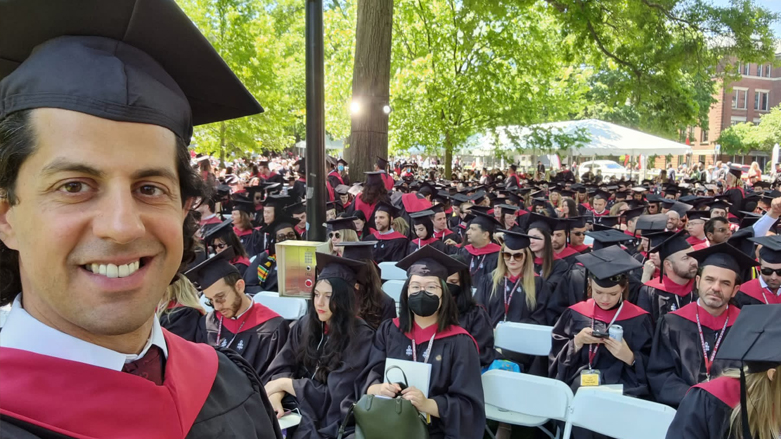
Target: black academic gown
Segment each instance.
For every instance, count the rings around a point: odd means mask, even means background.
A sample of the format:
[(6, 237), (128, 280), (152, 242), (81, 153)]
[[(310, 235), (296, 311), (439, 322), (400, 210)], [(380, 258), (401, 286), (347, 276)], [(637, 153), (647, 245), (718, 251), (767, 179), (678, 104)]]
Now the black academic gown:
[(558, 259), (554, 259), (551, 271), (547, 278), (543, 276), (543, 270), (542, 261), (536, 257), (534, 260), (534, 270), (536, 274), (542, 277), (550, 291), (555, 291), (557, 287), (570, 268), (569, 264), (563, 260)]
[(265, 251), (264, 242), (264, 237), (262, 233), (257, 229), (253, 229), (251, 232), (247, 231), (241, 233), (245, 233), (239, 236), (240, 241), (246, 252), (250, 257), (254, 256), (264, 251)]
[(727, 377), (720, 377), (708, 382), (699, 384), (691, 388), (683, 399), (667, 432), (666, 439), (725, 439), (729, 438), (730, 420), (733, 409), (740, 404), (740, 383), (739, 379)]
[(217, 437), (235, 439), (282, 439), (271, 405), (256, 373), (245, 360), (230, 350), (216, 350), (206, 345), (190, 343), (164, 329), (168, 352), (161, 386), (136, 375), (14, 349), (0, 348), (3, 388), (2, 414), (0, 418), (0, 436), (13, 439), (88, 437), (102, 438), (117, 437), (119, 432), (125, 437), (156, 439), (209, 439)]
[(493, 326), (491, 323), (490, 318), (485, 308), (480, 305), (470, 307), (467, 311), (459, 314), (459, 325), (469, 333), (474, 339), (478, 345), (481, 369), (487, 367), (494, 361), (496, 354), (494, 342), (494, 337)]
[(295, 181), (293, 187), (292, 194), (296, 202), (306, 199), (306, 179), (300, 179)]
[(472, 284), (478, 286), (480, 285), (484, 277), (490, 277), (491, 273), (496, 269), (498, 261), (499, 253), (501, 248), (498, 244), (490, 243), (482, 248), (476, 249), (470, 244), (459, 249), (457, 252), (469, 261), (469, 270), (472, 277)]
[(419, 238), (415, 238), (409, 242), (407, 254), (408, 256), (423, 247), (429, 245), (438, 250), (442, 252), (447, 254), (448, 250), (443, 242), (434, 238), (426, 240), (420, 240)]
[(203, 316), (198, 309), (177, 304), (171, 304), (168, 309), (160, 315), (159, 320), (162, 327), (188, 341), (196, 342), (196, 335), (198, 331), (199, 323)]
[[(432, 417), (429, 427), (430, 439), (456, 438), (463, 439), (482, 439), (485, 426), (485, 418), (484, 399), (481, 378), (480, 360), (474, 339), (460, 326), (452, 326), (446, 330), (437, 334), (431, 347), (430, 362), (432, 366), (428, 397), (436, 401), (440, 417)], [(427, 349), (434, 327), (423, 329), (416, 327), (415, 336), (402, 333), (398, 326), (398, 319), (382, 323), (374, 337), (367, 367), (362, 375), (363, 395), (371, 385), (385, 381), (385, 358), (393, 358), (412, 361), (412, 338), (415, 338), (416, 348), (419, 363), (423, 361), (423, 352)]]
[[(725, 319), (729, 317), (726, 334), (741, 311), (732, 305), (719, 319), (712, 316), (695, 302), (662, 317), (657, 324), (648, 369), (648, 381), (656, 401), (674, 407), (678, 406), (690, 387), (707, 380), (706, 367), (696, 319), (698, 309), (703, 332), (703, 336), (708, 348), (708, 356), (712, 356), (712, 351), (724, 327)], [(729, 368), (741, 368), (740, 362), (733, 361), (715, 360), (710, 371), (711, 377), (716, 377)]]
[(770, 291), (762, 288), (759, 278), (756, 278), (741, 284), (740, 289), (732, 300), (733, 304), (740, 308), (747, 305), (774, 304), (781, 304), (781, 296), (777, 295)]
[[(298, 439), (331, 439), (337, 437), (339, 428), (344, 420), (351, 405), (357, 401), (360, 390), (359, 376), (366, 367), (374, 334), (374, 330), (362, 320), (358, 320), (355, 336), (343, 353), (342, 362), (339, 368), (330, 372), (325, 383), (313, 378), (315, 371), (307, 369), (297, 362), (297, 355), (302, 346), (303, 334), (311, 320), (306, 315), (294, 325), (286, 343), (263, 376), (264, 384), (279, 378), (291, 378), (296, 395), (296, 400), (302, 416), (301, 422), (289, 438)], [(328, 349), (328, 335), (324, 335), (322, 349)], [(353, 427), (348, 427), (345, 432), (352, 435)]]
[[(535, 277), (535, 308), (530, 308), (527, 302), (522, 280), (521, 278), (514, 282), (507, 277), (500, 283), (495, 292), (493, 282), (492, 275), (484, 276), (475, 293), (474, 297), (477, 303), (485, 307), (488, 313), (492, 327), (496, 327), (499, 322), (504, 321), (544, 325), (549, 324), (546, 315), (546, 305), (549, 298), (549, 292), (540, 277)], [(505, 307), (506, 299), (510, 305)]]
[[(624, 331), (623, 336), (635, 357), (635, 364), (631, 366), (615, 358), (605, 346), (594, 345), (597, 349), (591, 367), (600, 371), (602, 384), (624, 384), (624, 394), (636, 397), (645, 397), (649, 395), (647, 380), (646, 369), (652, 345), (653, 327), (649, 314), (635, 305), (625, 301), (614, 325), (620, 325)], [(596, 330), (606, 332), (609, 324), (618, 311), (618, 307), (606, 311), (596, 306), (592, 298), (567, 309), (553, 328), (553, 343), (550, 356), (549, 376), (567, 383), (575, 393), (580, 386), (580, 373), (589, 368), (589, 345), (584, 345), (579, 351), (575, 351), (574, 337), (584, 328), (593, 326)]]
[(376, 263), (388, 261), (397, 262), (406, 257), (409, 244), (409, 239), (405, 236), (395, 231), (391, 233), (383, 234), (376, 232), (370, 235), (363, 241), (377, 241), (373, 249), (373, 256)]
[(381, 321), (389, 320), (397, 317), (396, 303), (394, 299), (386, 294), (382, 293), (382, 308)]
[(693, 291), (694, 287), (694, 278), (687, 285), (678, 285), (671, 281), (667, 276), (663, 276), (661, 281), (656, 277), (647, 282), (641, 287), (637, 297), (637, 305), (644, 309), (650, 313), (654, 324), (658, 322), (660, 318), (669, 313), (678, 310), (691, 303), (696, 301), (698, 297)]
[(199, 342), (234, 350), (249, 362), (255, 369), (259, 375), (263, 374), (286, 341), (289, 330), (289, 325), (283, 318), (268, 308), (254, 301), (250, 309), (236, 319), (228, 319), (222, 318), (221, 314), (215, 311), (210, 312), (205, 318), (201, 320), (197, 337)]

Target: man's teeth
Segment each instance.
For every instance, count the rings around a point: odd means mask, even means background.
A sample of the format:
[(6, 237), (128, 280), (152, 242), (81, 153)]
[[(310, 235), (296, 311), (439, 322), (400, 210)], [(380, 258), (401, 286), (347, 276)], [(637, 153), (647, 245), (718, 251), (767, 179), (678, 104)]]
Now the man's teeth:
[(140, 260), (129, 264), (119, 266), (112, 264), (92, 264), (85, 266), (88, 270), (96, 274), (100, 274), (109, 278), (121, 278), (130, 276), (140, 269)]

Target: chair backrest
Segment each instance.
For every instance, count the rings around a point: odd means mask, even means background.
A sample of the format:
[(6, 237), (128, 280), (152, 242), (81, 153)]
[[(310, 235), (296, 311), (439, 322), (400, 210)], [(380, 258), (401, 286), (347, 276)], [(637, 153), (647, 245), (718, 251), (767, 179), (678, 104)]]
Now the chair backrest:
[(201, 294), (199, 301), (206, 311), (207, 313), (213, 311), (213, 307), (209, 306), (208, 303), (209, 302), (207, 298), (204, 294)]
[(307, 302), (304, 298), (281, 297), (276, 292), (258, 292), (253, 298), (253, 300), (269, 308), (287, 320), (298, 320), (306, 314), (307, 310)]
[(401, 293), (406, 279), (404, 280), (392, 280), (386, 281), (383, 285), (383, 291), (389, 296), (395, 300), (398, 306), (400, 302)]
[(564, 382), (548, 378), (502, 370), (490, 370), (482, 375), (485, 404), (494, 406), (500, 409), (532, 416), (563, 421), (567, 418), (569, 407), (573, 399), (573, 392)]
[(388, 280), (401, 280), (405, 281), (407, 279), (407, 275), (406, 271), (396, 266), (396, 262), (388, 261), (378, 263), (381, 273), (381, 278), (383, 281)]
[(495, 342), (495, 346), (501, 349), (523, 354), (539, 356), (548, 356), (552, 346), (552, 327), (548, 326), (511, 322), (502, 322), (496, 326)]
[(665, 439), (667, 431), (675, 416), (677, 410), (665, 405), (599, 390), (598, 388), (580, 388), (574, 398), (572, 412), (567, 420), (568, 424), (619, 439)]

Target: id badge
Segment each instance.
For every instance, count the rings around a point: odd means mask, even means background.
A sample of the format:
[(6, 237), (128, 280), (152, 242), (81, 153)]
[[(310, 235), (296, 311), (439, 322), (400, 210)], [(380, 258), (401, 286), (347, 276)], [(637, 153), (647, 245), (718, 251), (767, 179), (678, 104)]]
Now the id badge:
[(589, 369), (581, 371), (580, 382), (580, 387), (595, 387), (601, 385), (601, 375), (599, 370), (592, 369), (590, 370)]

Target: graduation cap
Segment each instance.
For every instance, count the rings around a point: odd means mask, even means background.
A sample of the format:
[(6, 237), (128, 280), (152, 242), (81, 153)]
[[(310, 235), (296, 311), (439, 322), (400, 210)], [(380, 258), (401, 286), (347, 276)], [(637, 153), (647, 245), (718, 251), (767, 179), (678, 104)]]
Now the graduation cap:
[(502, 227), (503, 225), (492, 215), (478, 211), (477, 212), (474, 208), (469, 211), (475, 216), (470, 222), (478, 225), (485, 231), (492, 233), (496, 230), (497, 227)]
[(342, 241), (333, 245), (338, 246), (342, 246), (343, 250), (342, 254), (344, 258), (361, 261), (365, 261), (368, 260), (373, 262), (373, 249), (377, 241), (362, 241), (352, 242)]
[(504, 204), (500, 204), (494, 207), (496, 207), (501, 208), (502, 215), (512, 215), (517, 213), (520, 209), (520, 207), (511, 205)]
[(334, 202), (328, 201), (330, 202), (326, 202), (326, 211), (331, 210), (335, 210), (336, 208), (336, 203)]
[[(689, 244), (684, 237), (684, 230), (677, 232), (660, 232), (662, 233), (652, 235), (652, 244), (654, 247), (649, 250), (649, 253), (659, 253), (660, 261), (664, 262), (669, 256), (680, 251), (689, 250), (693, 247)], [(657, 245), (653, 244), (656, 237), (660, 237), (664, 240)], [(694, 255), (691, 252), (690, 255)]]
[(750, 268), (759, 265), (755, 260), (730, 244), (725, 242), (688, 253), (692, 257), (698, 260), (700, 267), (711, 266), (715, 266), (731, 270), (740, 275)]
[[(771, 369), (778, 368), (781, 363), (781, 352), (778, 348), (778, 342), (781, 337), (781, 305), (744, 306), (716, 355), (716, 360), (740, 361), (748, 369), (749, 373), (763, 373)], [(740, 367), (740, 374), (741, 390), (740, 394), (741, 410), (741, 422), (744, 438), (752, 438), (747, 409), (746, 381), (744, 367)]]
[(680, 201), (676, 201), (670, 208), (670, 210), (674, 211), (679, 214), (680, 217), (684, 217), (686, 214), (693, 206), (690, 205), (685, 203), (681, 203)]
[(781, 192), (777, 190), (771, 190), (773, 191), (768, 191), (761, 194), (761, 199), (766, 202), (772, 202), (772, 200), (776, 198), (781, 197)]
[(274, 194), (268, 196), (264, 202), (264, 206), (272, 206), (280, 210), (294, 203), (292, 197), (288, 195), (280, 195)]
[(599, 189), (593, 193), (593, 198), (598, 199), (602, 199), (606, 201), (610, 199), (610, 194), (603, 190)]
[(701, 210), (691, 210), (686, 213), (686, 214), (689, 220), (689, 221), (696, 220), (700, 220), (707, 221), (710, 217), (710, 213), (709, 211)]
[(457, 272), (467, 269), (467, 265), (460, 262), (448, 255), (434, 248), (433, 246), (428, 245), (423, 247), (396, 263), (396, 267), (406, 270), (408, 278), (413, 275), (424, 276), (435, 276), (443, 280)]
[(761, 215), (750, 212), (741, 211), (738, 213), (742, 215), (742, 217), (740, 220), (739, 227), (740, 229), (747, 228), (751, 228), (761, 217)]
[(621, 216), (611, 216), (593, 217), (592, 221), (592, 225), (595, 230), (600, 230), (611, 229), (617, 226), (620, 222)]
[(631, 191), (638, 193), (644, 193), (649, 190), (646, 187), (642, 186), (636, 186), (631, 188)]
[(599, 249), (636, 240), (632, 236), (615, 229), (607, 229), (605, 230), (599, 230), (586, 232), (586, 235), (594, 239), (594, 243), (592, 245), (592, 250), (599, 250)]
[(350, 188), (350, 187), (346, 185), (340, 184), (335, 187), (334, 190), (337, 194), (342, 195), (347, 195)]
[(335, 162), (338, 164), (342, 164), (346, 166), (350, 165), (342, 158), (340, 158)]
[(198, 284), (201, 290), (206, 290), (215, 283), (220, 280), (231, 274), (239, 274), (238, 270), (230, 261), (236, 256), (233, 247), (228, 247), (220, 253), (202, 262), (183, 274), (191, 281)]
[(70, 110), (110, 120), (157, 125), (169, 129), (188, 145), (192, 136), (193, 126), (226, 120), (258, 113), (264, 111), (207, 40), (173, 0), (144, 1), (138, 0), (55, 2), (40, 0), (17, 0), (0, 3), (0, 16), (5, 18), (0, 29), (0, 41), (7, 42), (0, 51), (0, 120), (17, 111), (46, 107)]
[(476, 192), (468, 198), (476, 204), (481, 204), (485, 198), (486, 196), (486, 192), (482, 190)]
[(773, 264), (777, 264), (781, 263), (781, 235), (773, 235), (769, 236), (747, 238), (751, 241), (762, 246), (759, 252), (760, 260)]
[(247, 214), (252, 215), (256, 212), (254, 202), (243, 198), (235, 197), (232, 204), (232, 210), (236, 210), (247, 213)]
[(649, 233), (665, 231), (668, 219), (666, 214), (655, 214), (653, 215), (642, 215), (639, 217), (635, 226), (635, 230), (642, 230), (645, 237)]
[(452, 195), (453, 200), (454, 200), (461, 204), (471, 202), (471, 199), (467, 196), (463, 194), (459, 193)]
[(358, 218), (354, 217), (344, 217), (326, 221), (327, 226), (333, 231), (346, 230), (357, 230), (354, 221)]
[(366, 176), (366, 185), (374, 184), (375, 185), (384, 185), (383, 178), (382, 180), (382, 175), (385, 174), (385, 171), (374, 171), (370, 172), (363, 172)]
[(610, 246), (577, 256), (574, 258), (584, 266), (588, 272), (589, 278), (594, 279), (597, 284), (604, 288), (609, 288), (619, 284), (625, 277), (627, 272), (643, 267), (643, 265), (619, 247), (617, 246)]
[(376, 204), (375, 212), (379, 211), (388, 213), (392, 218), (397, 218), (399, 215), (399, 210), (391, 204), (385, 201), (381, 201)]
[(470, 212), (481, 212), (487, 215), (492, 209), (491, 207), (486, 206), (482, 206), (474, 205), (476, 206), (471, 206), (469, 209)]
[(433, 214), (440, 213), (444, 213), (445, 209), (443, 204), (433, 204), (427, 209), (430, 210)]
[(329, 254), (318, 252), (316, 254), (316, 265), (318, 273), (318, 280), (333, 278), (338, 278), (344, 280), (350, 288), (353, 288), (357, 280), (357, 275), (364, 267), (364, 262), (350, 259)]
[(753, 184), (753, 188), (769, 189), (771, 187), (771, 183), (769, 182), (763, 181), (761, 180), (754, 183)]
[(726, 200), (727, 196), (720, 195), (713, 197), (713, 200), (708, 203), (710, 209), (728, 209), (732, 204)]
[(739, 179), (741, 178), (743, 171), (743, 169), (739, 166), (732, 165), (730, 166), (729, 167), (729, 173), (733, 175)]
[(306, 212), (306, 206), (305, 202), (302, 201), (291, 205), (287, 207), (287, 210), (292, 214), (301, 214)]
[(427, 210), (429, 209), (421, 211), (412, 213), (409, 214), (411, 219), (413, 223), (418, 224), (433, 224), (432, 218), (436, 213), (432, 210)]
[(643, 215), (645, 208), (644, 206), (639, 206), (641, 207), (632, 208), (625, 211), (621, 216), (626, 217), (624, 218), (628, 221), (637, 218)]
[(215, 239), (219, 237), (223, 237), (229, 233), (233, 231), (232, 225), (233, 225), (231, 217), (220, 223), (205, 229), (203, 236), (203, 241), (208, 243)]
[(378, 156), (377, 159), (376, 164), (379, 168), (383, 170), (387, 168), (388, 164), (388, 160)]
[(505, 247), (512, 250), (521, 250), (525, 248), (529, 247), (531, 239), (541, 239), (539, 238), (530, 236), (526, 234), (515, 232), (505, 229), (501, 229), (496, 231), (503, 233)]
[(625, 199), (629, 197), (630, 193), (629, 191), (617, 191), (615, 195), (616, 195), (616, 199)]

